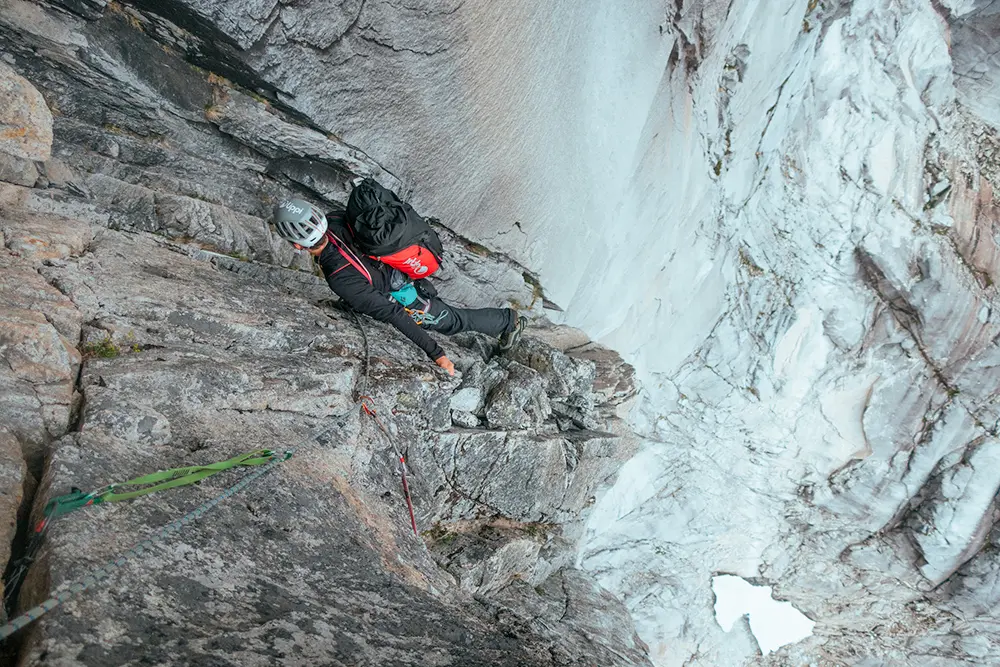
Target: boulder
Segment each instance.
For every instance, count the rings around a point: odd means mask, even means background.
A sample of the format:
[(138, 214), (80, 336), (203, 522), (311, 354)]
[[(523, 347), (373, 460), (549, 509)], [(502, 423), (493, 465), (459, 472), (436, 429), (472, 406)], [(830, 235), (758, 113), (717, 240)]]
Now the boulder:
[(611, 434), (578, 430), (556, 434), (518, 431), (458, 430), (435, 435), (430, 441), (411, 451), (410, 459), (418, 474), (421, 486), (431, 492), (430, 503), (420, 509), (426, 520), (432, 522), (465, 520), (493, 516), (504, 516), (520, 522), (569, 522), (592, 502), (594, 493), (635, 451), (637, 444), (633, 438), (620, 438)]
[(453, 394), (449, 403), (452, 410), (475, 414), (481, 412), (485, 404), (485, 399), (483, 387), (475, 386), (464, 386)]
[(0, 181), (4, 181), (18, 185), (32, 187), (39, 181), (39, 173), (35, 165), (32, 161), (8, 155), (4, 153), (0, 152)]
[(491, 429), (526, 429), (539, 427), (548, 419), (552, 410), (545, 388), (544, 381), (537, 371), (513, 361), (506, 365), (506, 377), (495, 386), (490, 392), (486, 402), (485, 415)]
[(14, 253), (35, 262), (63, 259), (82, 254), (90, 243), (92, 238), (91, 225), (73, 218), (48, 214), (41, 214), (20, 210), (0, 209), (0, 229), (5, 235), (7, 247)]
[(499, 622), (513, 630), (519, 626), (531, 628), (555, 639), (556, 644), (552, 649), (555, 664), (572, 664), (575, 655), (586, 654), (597, 664), (612, 667), (639, 666), (651, 667), (646, 644), (639, 638), (627, 607), (621, 600), (599, 585), (591, 575), (575, 568), (562, 568), (535, 588), (526, 582), (517, 580), (492, 597), (488, 603)]
[(568, 349), (566, 353), (570, 358), (593, 365), (594, 371), (594, 382), (590, 388), (597, 397), (597, 403), (615, 406), (626, 404), (638, 394), (639, 387), (633, 366), (625, 362), (618, 352), (592, 342)]
[(76, 346), (81, 330), (81, 315), (70, 300), (46, 282), (29, 263), (0, 249), (0, 339), (0, 384), (4, 389), (0, 394), (0, 419), (17, 437), (26, 455), (36, 463), (42, 458), (47, 441), (65, 432), (69, 425), (74, 402), (75, 382), (82, 358)]
[(52, 128), (53, 122), (52, 115), (42, 96), (34, 86), (5, 63), (0, 60), (0, 154), (23, 160), (44, 162), (50, 158), (53, 138)]
[(545, 384), (546, 395), (554, 399), (560, 399), (587, 394), (592, 390), (596, 377), (596, 367), (593, 361), (568, 356), (561, 351), (537, 338), (527, 336), (507, 355), (512, 359), (538, 372)]
[(449, 530), (432, 537), (430, 548), (436, 561), (458, 580), (460, 586), (470, 595), (490, 596), (508, 585), (516, 579), (531, 580), (544, 540), (543, 533), (531, 524), (521, 527), (516, 524), (491, 525), (487, 524), (475, 530)]
[(459, 410), (452, 410), (452, 420), (455, 425), (466, 428), (477, 428), (480, 424), (480, 418), (471, 413)]
[(40, 175), (35, 163), (50, 159), (52, 142), (52, 116), (42, 96), (34, 86), (5, 63), (0, 60), (0, 180), (24, 186), (33, 186)]

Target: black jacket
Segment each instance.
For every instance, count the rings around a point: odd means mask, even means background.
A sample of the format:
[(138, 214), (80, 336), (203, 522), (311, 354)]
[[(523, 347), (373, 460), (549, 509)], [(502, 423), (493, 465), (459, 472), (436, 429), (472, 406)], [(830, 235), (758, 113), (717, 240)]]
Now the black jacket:
[(413, 321), (400, 304), (390, 297), (392, 268), (380, 262), (370, 259), (353, 246), (349, 232), (344, 224), (342, 212), (332, 212), (327, 215), (329, 230), (328, 243), (319, 257), (323, 273), (331, 289), (346, 303), (358, 312), (368, 315), (379, 321), (391, 324), (435, 360), (445, 355), (443, 349), (422, 329)]

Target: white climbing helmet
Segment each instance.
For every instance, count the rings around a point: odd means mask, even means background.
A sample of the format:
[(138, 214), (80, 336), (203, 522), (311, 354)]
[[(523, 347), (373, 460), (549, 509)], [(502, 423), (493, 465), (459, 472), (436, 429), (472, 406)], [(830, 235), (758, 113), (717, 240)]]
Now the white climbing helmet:
[(275, 207), (273, 213), (273, 221), (279, 235), (290, 242), (309, 248), (316, 246), (322, 239), (328, 228), (325, 214), (307, 202), (296, 199), (281, 202)]

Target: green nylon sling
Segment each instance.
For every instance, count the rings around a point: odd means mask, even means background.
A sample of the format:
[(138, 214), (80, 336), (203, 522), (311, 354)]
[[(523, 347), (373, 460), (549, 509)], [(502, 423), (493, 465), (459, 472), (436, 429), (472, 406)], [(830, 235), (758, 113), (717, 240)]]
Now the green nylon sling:
[[(255, 466), (268, 463), (278, 455), (269, 449), (259, 449), (220, 462), (204, 465), (177, 468), (160, 471), (115, 484), (111, 484), (86, 494), (78, 489), (74, 489), (68, 494), (51, 499), (44, 508), (44, 522), (56, 517), (67, 514), (83, 507), (100, 503), (125, 501), (160, 491), (196, 483), (219, 472), (241, 466)], [(123, 488), (137, 487), (130, 490), (118, 491)]]

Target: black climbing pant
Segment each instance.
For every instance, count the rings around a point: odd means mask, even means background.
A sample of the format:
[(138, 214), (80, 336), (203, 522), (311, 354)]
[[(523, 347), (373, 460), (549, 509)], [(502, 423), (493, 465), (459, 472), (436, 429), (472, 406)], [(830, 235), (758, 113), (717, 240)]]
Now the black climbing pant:
[(468, 331), (474, 331), (496, 337), (513, 329), (516, 321), (515, 311), (509, 308), (491, 308), (465, 309), (452, 306), (435, 297), (425, 297), (421, 296), (406, 309), (415, 323), (426, 329), (446, 335), (452, 335)]

